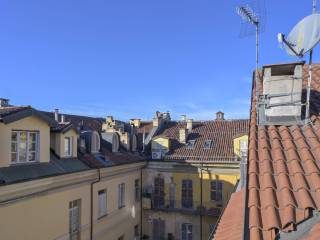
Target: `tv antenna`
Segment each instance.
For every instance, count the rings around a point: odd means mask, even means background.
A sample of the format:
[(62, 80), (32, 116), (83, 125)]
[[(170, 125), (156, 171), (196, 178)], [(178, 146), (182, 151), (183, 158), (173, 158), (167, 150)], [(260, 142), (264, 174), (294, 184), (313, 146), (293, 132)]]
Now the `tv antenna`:
[[(259, 68), (259, 35), (263, 29), (264, 28), (264, 24), (262, 15), (263, 15), (265, 11), (261, 11), (261, 7), (259, 3), (255, 1), (255, 4), (251, 3), (252, 4), (247, 4), (237, 7), (237, 14), (242, 18), (243, 22), (252, 26), (254, 26), (255, 30), (256, 44), (255, 42), (256, 54), (255, 75), (256, 97), (256, 104), (258, 104), (259, 94), (259, 78), (258, 74)], [(244, 33), (248, 34), (248, 30)]]
[(278, 33), (278, 43), (282, 44), (288, 55), (297, 57), (302, 59), (309, 51), (309, 76), (307, 86), (306, 111), (305, 112), (305, 120), (306, 124), (309, 120), (310, 114), (310, 98), (312, 75), (312, 64), (313, 50), (315, 46), (319, 43), (320, 39), (320, 14), (316, 12), (317, 6), (317, 0), (313, 0), (312, 5), (312, 14), (302, 19), (292, 30), (289, 34), (287, 39), (283, 33)]

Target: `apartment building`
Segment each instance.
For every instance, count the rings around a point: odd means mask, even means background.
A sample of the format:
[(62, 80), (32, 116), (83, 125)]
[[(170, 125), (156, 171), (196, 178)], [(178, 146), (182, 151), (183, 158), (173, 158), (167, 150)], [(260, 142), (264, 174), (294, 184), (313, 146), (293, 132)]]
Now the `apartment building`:
[(240, 178), (240, 163), (246, 161), (249, 121), (245, 120), (225, 120), (223, 112), (218, 112), (215, 120), (197, 122), (184, 116), (181, 121), (172, 121), (169, 113), (157, 113), (153, 121), (141, 123), (138, 131), (138, 139), (143, 136), (145, 146), (141, 147), (151, 158), (143, 172), (143, 208), (142, 212), (143, 220), (142, 230), (144, 239), (152, 239), (156, 240), (165, 239), (197, 240), (208, 239), (210, 232), (222, 211)]
[(89, 117), (61, 114), (57, 111), (50, 113), (37, 110), (29, 106), (11, 106), (8, 99), (0, 99), (0, 216), (0, 238), (6, 240), (22, 239), (26, 240), (81, 239), (97, 239), (124, 240), (139, 239), (141, 228), (141, 210), (140, 206), (141, 170), (145, 164), (144, 158), (130, 150), (119, 148), (117, 152), (111, 151), (121, 144), (115, 140), (111, 144), (102, 138), (102, 130), (103, 120)]

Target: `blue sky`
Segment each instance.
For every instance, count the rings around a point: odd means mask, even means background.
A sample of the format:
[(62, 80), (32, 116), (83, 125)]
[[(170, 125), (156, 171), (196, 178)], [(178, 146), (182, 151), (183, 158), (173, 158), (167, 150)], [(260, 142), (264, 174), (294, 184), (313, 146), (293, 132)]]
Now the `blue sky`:
[[(247, 1), (217, 0), (47, 0), (1, 0), (0, 8), (0, 97), (10, 98), (12, 104), (33, 106), (40, 109), (51, 110), (58, 107), (63, 112), (103, 117), (109, 115), (124, 120), (135, 117), (150, 119), (156, 110), (165, 111), (169, 110), (174, 118), (179, 118), (181, 114), (197, 119), (213, 119), (216, 111), (221, 110), (225, 112), (227, 118), (248, 118), (251, 86), (251, 77), (255, 62), (254, 36), (243, 38), (239, 37), (241, 22), (235, 11), (237, 5)], [(311, 12), (312, 1), (266, 0), (267, 19), (266, 30), (261, 37), (261, 64), (292, 61), (297, 60), (289, 57), (279, 48), (276, 38), (278, 32), (288, 33), (296, 23)], [(319, 61), (319, 54), (315, 54), (315, 60)]]

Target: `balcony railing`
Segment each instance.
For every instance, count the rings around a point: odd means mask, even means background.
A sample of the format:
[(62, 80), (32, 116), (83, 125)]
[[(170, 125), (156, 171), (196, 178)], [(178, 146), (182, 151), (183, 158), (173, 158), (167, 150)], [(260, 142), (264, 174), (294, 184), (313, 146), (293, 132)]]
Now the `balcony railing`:
[(222, 204), (210, 202), (202, 202), (202, 204), (198, 201), (186, 201), (180, 200), (182, 201), (164, 199), (158, 200), (160, 199), (144, 197), (143, 202), (145, 203), (143, 208), (157, 211), (176, 212), (187, 214), (195, 215), (210, 216), (216, 217), (220, 216), (222, 205)]

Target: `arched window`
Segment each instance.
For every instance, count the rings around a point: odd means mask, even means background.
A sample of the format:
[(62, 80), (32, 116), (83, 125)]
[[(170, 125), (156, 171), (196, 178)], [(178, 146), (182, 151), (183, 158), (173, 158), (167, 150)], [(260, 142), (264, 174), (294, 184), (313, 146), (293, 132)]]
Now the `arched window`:
[(91, 137), (91, 153), (95, 153), (99, 152), (100, 148), (100, 138), (99, 134), (95, 131), (93, 131)]

